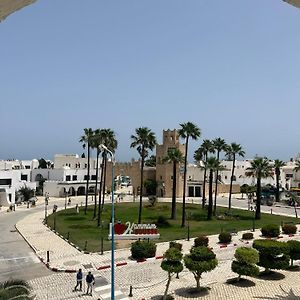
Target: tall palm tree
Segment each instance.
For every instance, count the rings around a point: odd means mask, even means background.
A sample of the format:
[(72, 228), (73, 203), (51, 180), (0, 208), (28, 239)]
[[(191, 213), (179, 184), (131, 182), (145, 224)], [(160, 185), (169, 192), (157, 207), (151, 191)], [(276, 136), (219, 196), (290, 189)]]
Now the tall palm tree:
[(241, 145), (236, 143), (232, 143), (227, 147), (226, 151), (226, 155), (228, 158), (228, 159), (232, 160), (232, 172), (230, 180), (230, 186), (229, 195), (228, 208), (230, 211), (231, 207), (231, 203), (232, 189), (234, 176), (235, 166), (236, 156), (244, 157), (245, 153), (245, 151), (243, 150)]
[(148, 155), (148, 150), (153, 150), (156, 144), (156, 140), (155, 135), (148, 127), (141, 127), (135, 129), (135, 135), (131, 135), (131, 139), (132, 141), (130, 147), (133, 148), (137, 148), (137, 150), (141, 158), (141, 163), (140, 184), (140, 200), (139, 209), (138, 222), (140, 225), (142, 218), (142, 207), (143, 185), (143, 173), (144, 169), (145, 159)]
[(207, 220), (211, 220), (212, 219), (213, 211), (213, 176), (214, 172), (224, 170), (224, 167), (220, 164), (219, 160), (215, 157), (208, 157), (206, 161), (204, 163), (204, 170), (209, 170), (209, 200), (208, 207)]
[(269, 161), (265, 156), (264, 158), (260, 157), (256, 157), (252, 162), (251, 160), (251, 165), (248, 169), (247, 167), (248, 172), (246, 172), (247, 177), (248, 176), (253, 176), (257, 178), (256, 191), (256, 208), (255, 219), (260, 219), (261, 217), (261, 179), (263, 178), (272, 177), (272, 167), (269, 162)]
[(177, 176), (177, 165), (183, 162), (183, 155), (181, 151), (177, 148), (170, 148), (167, 153), (167, 156), (163, 158), (163, 162), (173, 163), (173, 177), (172, 196), (172, 202), (171, 219), (176, 219), (176, 196)]
[(79, 142), (83, 143), (83, 146), (84, 150), (87, 146), (87, 161), (88, 159), (87, 166), (87, 173), (86, 188), (85, 207), (85, 214), (87, 214), (88, 198), (89, 183), (90, 173), (90, 156), (91, 140), (92, 136), (93, 138), (94, 131), (90, 128), (84, 128), (84, 135), (82, 135), (79, 141)]
[[(103, 129), (102, 132), (102, 137), (103, 137), (102, 141), (105, 146), (114, 153), (117, 148), (118, 144), (118, 143), (115, 136), (115, 132), (112, 130), (108, 128), (109, 129)], [(102, 169), (103, 175), (102, 194), (102, 209), (104, 205), (105, 191), (106, 182), (107, 164), (107, 152), (108, 151), (104, 150), (102, 156)]]
[[(214, 148), (216, 152), (216, 157), (219, 162), (220, 160), (220, 154), (222, 151), (226, 151), (227, 145), (224, 139), (218, 138), (216, 138), (213, 142)], [(217, 198), (218, 180), (218, 171), (220, 170), (216, 170), (215, 184), (215, 188), (214, 205), (214, 216), (216, 213), (216, 206)]]
[[(200, 147), (195, 151), (194, 156), (194, 158), (199, 164), (201, 160), (202, 161), (206, 162), (208, 157), (208, 153), (214, 153), (215, 150), (214, 150), (212, 141), (205, 139), (202, 143)], [(204, 170), (203, 183), (202, 208), (206, 207), (205, 206), (206, 196), (206, 183), (207, 171), (205, 167)]]
[(182, 222), (181, 227), (185, 227), (186, 214), (185, 209), (185, 204), (186, 184), (187, 166), (188, 152), (188, 148), (189, 138), (193, 138), (191, 139), (196, 140), (200, 137), (201, 133), (201, 132), (200, 128), (196, 125), (190, 122), (185, 123), (179, 124), (182, 127), (178, 130), (179, 136), (184, 139), (185, 139), (185, 148), (184, 167), (184, 171), (183, 190), (183, 194), (182, 215)]
[[(103, 130), (99, 129), (94, 130), (94, 134), (91, 140), (91, 148), (96, 149), (96, 179), (94, 195), (94, 213), (93, 217), (94, 219), (96, 218), (97, 204), (97, 198), (98, 192), (97, 194), (98, 186), (99, 168), (98, 166), (99, 162), (99, 156), (101, 152), (100, 148), (99, 147), (103, 142)], [(101, 181), (100, 183), (100, 190), (101, 188)], [(100, 206), (100, 202), (99, 200), (99, 204)], [(100, 194), (101, 196), (101, 191)]]
[(274, 162), (275, 173), (276, 179), (276, 202), (278, 202), (280, 201), (280, 197), (279, 197), (280, 195), (279, 190), (280, 186), (279, 182), (280, 176), (280, 172), (281, 174), (280, 169), (281, 167), (285, 166), (285, 162), (282, 161), (278, 159), (277, 158)]

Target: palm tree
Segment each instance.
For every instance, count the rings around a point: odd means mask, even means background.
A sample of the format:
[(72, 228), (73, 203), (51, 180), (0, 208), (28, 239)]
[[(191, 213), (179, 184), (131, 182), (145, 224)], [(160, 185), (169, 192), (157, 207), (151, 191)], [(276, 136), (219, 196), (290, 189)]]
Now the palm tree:
[(224, 167), (220, 164), (219, 160), (215, 157), (208, 157), (206, 161), (204, 163), (204, 170), (209, 170), (209, 200), (208, 207), (207, 220), (211, 220), (212, 219), (213, 209), (213, 176), (214, 172), (224, 170)]
[(201, 133), (201, 132), (200, 128), (196, 125), (190, 122), (185, 123), (179, 124), (181, 127), (178, 131), (180, 137), (184, 139), (185, 139), (185, 148), (184, 167), (184, 171), (183, 190), (183, 194), (182, 215), (182, 222), (181, 227), (185, 227), (186, 214), (185, 211), (185, 203), (186, 183), (187, 168), (188, 148), (189, 138), (193, 138), (191, 139), (196, 140), (200, 137)]
[(83, 146), (84, 150), (87, 146), (87, 161), (88, 159), (87, 166), (87, 173), (86, 188), (85, 207), (85, 214), (87, 214), (88, 198), (89, 183), (90, 171), (90, 157), (91, 139), (94, 135), (94, 131), (90, 128), (84, 128), (84, 135), (80, 138), (79, 142), (83, 143)]
[(173, 177), (172, 198), (172, 202), (171, 219), (176, 219), (176, 196), (177, 176), (177, 165), (183, 162), (183, 155), (181, 151), (177, 148), (170, 148), (167, 153), (167, 155), (164, 159), (163, 157), (163, 162), (173, 163)]
[(277, 158), (274, 162), (275, 173), (276, 179), (276, 202), (279, 202), (280, 198), (279, 195), (280, 195), (279, 191), (280, 185), (279, 187), (280, 172), (280, 168), (286, 165), (285, 164), (283, 161), (282, 161), (278, 159)]
[(27, 208), (29, 208), (29, 203), (31, 198), (34, 197), (35, 193), (35, 190), (30, 188), (25, 185), (26, 186), (22, 187), (18, 190), (18, 194), (21, 196), (22, 200), (23, 201), (27, 203)]
[[(194, 158), (199, 164), (202, 159), (205, 163), (206, 162), (208, 157), (208, 153), (214, 153), (215, 150), (214, 150), (212, 141), (205, 139), (199, 148), (195, 151), (194, 156)], [(205, 207), (206, 195), (206, 180), (207, 172), (206, 168), (204, 168), (203, 185), (202, 207), (203, 208)]]
[(251, 160), (251, 165), (248, 169), (247, 167), (248, 172), (245, 174), (248, 176), (254, 176), (257, 178), (256, 191), (256, 208), (255, 219), (260, 219), (261, 217), (261, 179), (263, 178), (272, 177), (272, 166), (270, 165), (269, 161), (265, 156), (264, 158), (260, 157), (256, 157), (252, 162)]
[(156, 144), (156, 140), (155, 135), (149, 128), (145, 127), (135, 128), (135, 135), (131, 135), (131, 138), (132, 142), (130, 146), (132, 148), (137, 148), (137, 150), (141, 158), (141, 163), (140, 184), (140, 199), (139, 210), (138, 221), (139, 225), (141, 223), (142, 211), (142, 207), (143, 185), (143, 174), (145, 159), (148, 155), (148, 150), (153, 150)]
[[(101, 152), (100, 148), (98, 147), (102, 144), (103, 140), (103, 130), (99, 129), (94, 130), (94, 134), (91, 140), (91, 148), (96, 149), (96, 179), (94, 195), (94, 213), (93, 217), (94, 219), (96, 218), (97, 204), (97, 196), (98, 182), (99, 166), (98, 168), (99, 160), (99, 156)], [(100, 182), (100, 190), (101, 188), (101, 183), (103, 182)], [(99, 200), (99, 204), (100, 206), (100, 202)], [(100, 194), (101, 196), (101, 191)]]
[(23, 280), (8, 280), (0, 283), (0, 299), (6, 300), (13, 299), (22, 299), (26, 300), (33, 299), (34, 295), (30, 296), (31, 292), (31, 288), (27, 282)]
[(232, 187), (233, 183), (235, 166), (236, 156), (244, 157), (245, 153), (240, 144), (234, 143), (229, 144), (226, 151), (226, 157), (227, 155), (228, 159), (231, 159), (233, 163), (232, 164), (232, 172), (230, 180), (229, 201), (228, 204), (228, 208), (229, 210), (231, 209), (231, 205)]
[[(220, 154), (222, 151), (226, 151), (227, 145), (224, 139), (219, 138), (215, 138), (217, 139), (213, 140), (213, 145), (216, 152), (216, 157), (219, 162), (220, 160)], [(216, 207), (217, 197), (218, 179), (218, 170), (216, 170), (215, 184), (215, 188), (214, 205), (214, 216), (216, 213)]]

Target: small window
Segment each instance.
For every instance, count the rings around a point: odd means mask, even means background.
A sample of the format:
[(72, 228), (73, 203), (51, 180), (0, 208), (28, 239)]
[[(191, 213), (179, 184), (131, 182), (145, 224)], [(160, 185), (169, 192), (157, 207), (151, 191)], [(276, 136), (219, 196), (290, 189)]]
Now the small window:
[(66, 181), (70, 181), (71, 180), (71, 176), (70, 175), (66, 175)]
[(88, 180), (88, 175), (84, 175), (84, 180)]
[(233, 175), (232, 181), (236, 181), (236, 177), (237, 176)]
[(173, 180), (173, 176), (171, 176), (171, 180)]
[(225, 179), (227, 179), (227, 175), (225, 175)]
[(21, 174), (21, 180), (23, 181), (27, 181), (28, 177), (28, 175), (26, 174)]
[(160, 176), (160, 180), (162, 180), (162, 176)]
[(85, 163), (85, 168), (87, 168), (87, 163)]
[(29, 165), (25, 165), (25, 169), (30, 169), (30, 166)]
[(91, 180), (96, 180), (96, 175), (92, 175), (91, 178)]
[(77, 181), (77, 175), (73, 175), (72, 179), (73, 181)]

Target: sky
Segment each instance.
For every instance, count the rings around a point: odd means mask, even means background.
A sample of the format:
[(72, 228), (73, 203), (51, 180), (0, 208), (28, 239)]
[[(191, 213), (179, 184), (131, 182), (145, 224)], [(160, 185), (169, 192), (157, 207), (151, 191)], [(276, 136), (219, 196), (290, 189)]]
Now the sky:
[(138, 127), (147, 126), (156, 134), (158, 143), (162, 143), (162, 130), (178, 128), (180, 123), (192, 122), (201, 128), (201, 139), (190, 142), (189, 160), (192, 161), (193, 151), (198, 148), (204, 139), (224, 138), (228, 143), (236, 142), (242, 145), (248, 159), (256, 155), (287, 160), (300, 152), (299, 114), (300, 110), (300, 10), (279, 0), (253, 0), (249, 1), (233, 0), (113, 0), (109, 1), (99, 0), (38, 0), (37, 2), (9, 16), (5, 21), (0, 23), (0, 134), (1, 140), (0, 159), (28, 159), (44, 157), (51, 160), (56, 153), (82, 153), (82, 145), (78, 142), (84, 128), (110, 128), (114, 130), (119, 144), (116, 156), (117, 161), (127, 161), (138, 156), (137, 151), (130, 148), (130, 137)]

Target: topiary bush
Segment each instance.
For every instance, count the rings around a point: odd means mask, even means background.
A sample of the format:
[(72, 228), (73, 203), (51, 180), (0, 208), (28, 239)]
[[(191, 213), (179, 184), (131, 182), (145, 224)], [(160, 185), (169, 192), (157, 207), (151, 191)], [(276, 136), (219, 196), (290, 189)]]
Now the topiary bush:
[(170, 241), (169, 244), (169, 250), (171, 248), (175, 248), (179, 250), (180, 251), (182, 251), (182, 244), (174, 241)]
[(194, 247), (204, 246), (207, 247), (209, 243), (209, 238), (207, 236), (202, 235), (198, 236), (196, 239), (195, 237), (194, 243)]
[(253, 239), (253, 233), (249, 232), (245, 233), (243, 233), (242, 238), (244, 240), (249, 240)]
[(287, 269), (289, 266), (289, 262), (290, 258), (289, 255), (290, 249), (288, 244), (284, 242), (281, 242), (273, 240), (254, 240), (253, 244), (253, 248), (257, 249), (259, 253), (259, 260), (258, 265), (265, 268), (265, 272), (268, 273), (272, 269)]
[(262, 227), (261, 231), (263, 236), (266, 237), (278, 237), (280, 233), (280, 227), (278, 225), (272, 224), (268, 224), (270, 225), (265, 225), (267, 226)]
[(232, 262), (232, 263), (231, 267), (233, 272), (239, 274), (237, 281), (239, 281), (242, 275), (249, 276), (257, 276), (259, 273), (259, 268), (255, 265), (258, 263), (259, 259), (259, 255), (257, 250), (251, 248), (241, 247), (236, 249), (235, 255), (234, 255), (236, 260)]
[(297, 231), (297, 226), (292, 224), (285, 224), (282, 226), (282, 230), (284, 234), (295, 234)]
[(291, 266), (293, 266), (293, 261), (296, 260), (300, 260), (300, 241), (292, 240), (291, 240), (287, 242), (287, 243), (290, 249), (290, 253), (289, 253), (291, 260)]
[(218, 239), (219, 237), (219, 242), (222, 243), (227, 244), (231, 242), (232, 238), (231, 234), (227, 232), (222, 232), (221, 234), (220, 232)]
[(146, 241), (137, 241), (131, 244), (131, 252), (132, 258), (136, 259), (137, 260), (141, 260), (146, 258), (155, 257), (156, 251), (156, 247), (155, 243)]
[(159, 227), (169, 227), (170, 225), (170, 224), (165, 216), (162, 215), (158, 216), (158, 218), (156, 224)]

